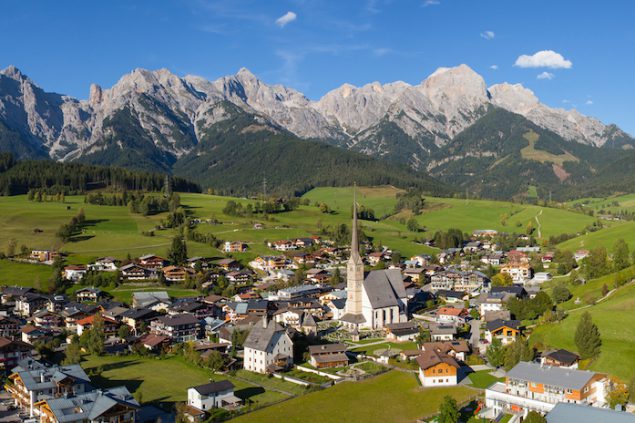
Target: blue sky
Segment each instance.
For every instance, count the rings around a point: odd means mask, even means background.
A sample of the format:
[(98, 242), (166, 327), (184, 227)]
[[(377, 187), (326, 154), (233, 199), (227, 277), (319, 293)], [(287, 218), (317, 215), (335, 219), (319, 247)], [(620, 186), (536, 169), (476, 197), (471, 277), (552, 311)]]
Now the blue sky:
[[(244, 65), (268, 83), (282, 83), (300, 90), (313, 100), (345, 82), (360, 85), (373, 81), (388, 82), (398, 80), (417, 84), (438, 67), (466, 63), (481, 74), (489, 85), (501, 82), (521, 83), (534, 91), (543, 102), (553, 107), (576, 108), (582, 112), (619, 125), (635, 135), (634, 101), (635, 27), (632, 22), (635, 11), (635, 1), (621, 1), (425, 0), (274, 0), (90, 1), (74, 0), (38, 1), (22, 0), (2, 3), (0, 17), (3, 39), (0, 45), (0, 68), (14, 64), (45, 89), (86, 99), (92, 81), (108, 88), (124, 74), (137, 67), (156, 69), (165, 67), (180, 75), (195, 74), (212, 79), (235, 72)], [(540, 56), (518, 60), (521, 55), (531, 56), (540, 51), (554, 51)]]

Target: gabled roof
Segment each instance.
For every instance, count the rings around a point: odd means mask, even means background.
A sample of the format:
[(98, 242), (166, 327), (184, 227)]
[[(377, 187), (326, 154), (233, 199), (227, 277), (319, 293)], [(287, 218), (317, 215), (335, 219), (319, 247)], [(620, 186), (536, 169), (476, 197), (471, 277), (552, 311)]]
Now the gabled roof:
[(521, 322), (517, 320), (507, 320), (497, 319), (487, 323), (486, 326), (487, 331), (492, 332), (503, 327), (507, 327), (516, 330), (520, 329)]
[(195, 386), (190, 389), (196, 390), (199, 394), (203, 395), (207, 395), (220, 392), (234, 389), (234, 385), (231, 381), (227, 380), (223, 380), (221, 381), (213, 382), (206, 384)]
[(427, 369), (443, 363), (449, 365), (458, 369), (460, 366), (453, 357), (446, 355), (448, 354), (441, 353), (434, 349), (431, 349), (420, 352), (422, 353), (416, 357), (416, 360), (422, 370), (426, 370)]
[(267, 326), (263, 328), (263, 324), (256, 324), (254, 325), (245, 341), (244, 346), (246, 348), (251, 348), (260, 351), (268, 351), (276, 344), (278, 339), (287, 332), (282, 327), (276, 323), (271, 322), (267, 322)]
[(167, 326), (193, 325), (199, 323), (199, 319), (192, 315), (193, 314), (184, 313), (182, 314), (161, 316), (157, 320)]
[(576, 354), (572, 352), (562, 349), (558, 349), (560, 350), (553, 351), (546, 354), (545, 353), (545, 357), (548, 357), (554, 360), (564, 364), (569, 365), (573, 364), (578, 361), (580, 357)]
[(334, 344), (330, 344), (314, 345), (309, 346), (309, 353), (311, 354), (338, 353), (338, 352), (345, 353), (347, 350), (347, 345), (343, 343), (338, 343)]
[(407, 297), (403, 282), (403, 278), (399, 269), (389, 269), (385, 270), (373, 270), (367, 275), (363, 283), (364, 289), (372, 307), (377, 308), (390, 307), (399, 305), (399, 300)]

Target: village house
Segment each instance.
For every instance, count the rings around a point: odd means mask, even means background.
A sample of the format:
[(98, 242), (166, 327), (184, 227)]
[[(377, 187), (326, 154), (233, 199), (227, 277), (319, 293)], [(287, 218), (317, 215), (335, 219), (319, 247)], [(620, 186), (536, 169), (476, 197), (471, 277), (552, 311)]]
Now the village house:
[(138, 334), (143, 324), (146, 328), (152, 320), (160, 314), (156, 311), (151, 309), (143, 308), (135, 308), (125, 311), (121, 316), (121, 321), (132, 329), (133, 334)]
[(497, 319), (486, 324), (485, 338), (490, 344), (495, 339), (499, 339), (504, 346), (512, 343), (521, 335), (520, 326), (520, 321), (516, 320), (501, 320)]
[(225, 271), (229, 272), (232, 271), (237, 271), (241, 270), (243, 266), (237, 260), (230, 258), (224, 258), (226, 259), (217, 260), (216, 265)]
[(633, 423), (635, 418), (631, 412), (624, 412), (616, 409), (592, 407), (587, 405), (560, 402), (545, 416), (547, 423), (569, 423), (573, 422), (578, 423)]
[(450, 356), (459, 362), (464, 362), (466, 358), (470, 351), (470, 348), (466, 340), (453, 340), (452, 341), (430, 342), (426, 342), (421, 345), (421, 350), (424, 351), (432, 349), (440, 353), (445, 354)]
[(157, 255), (149, 254), (138, 258), (138, 264), (147, 269), (155, 270), (155, 271), (160, 269), (164, 267), (169, 261)]
[(269, 322), (266, 316), (263, 316), (261, 325), (254, 325), (244, 343), (244, 369), (263, 374), (287, 368), (293, 364), (293, 342), (285, 330), (280, 326), (273, 322)]
[(58, 397), (65, 395), (70, 396), (83, 394), (91, 389), (90, 380), (80, 365), (56, 366), (49, 366), (31, 359), (26, 359), (19, 362), (9, 377), (10, 382), (5, 387), (17, 406), (32, 418), (37, 416), (41, 413), (35, 405), (41, 401)]
[(91, 287), (87, 287), (76, 291), (75, 294), (78, 302), (97, 302), (105, 297), (105, 292), (98, 288)]
[(309, 363), (316, 368), (326, 368), (343, 367), (349, 365), (349, 360), (346, 354), (347, 349), (347, 345), (342, 343), (334, 344), (313, 345), (309, 346), (309, 354), (310, 356)]
[(200, 330), (200, 321), (194, 316), (190, 314), (184, 313), (185, 314), (161, 316), (151, 322), (151, 332), (158, 335), (163, 335), (169, 337), (173, 342), (178, 343), (193, 341), (199, 338)]
[(30, 358), (34, 350), (34, 346), (19, 340), (13, 340), (2, 337), (0, 337), (0, 373), (4, 374), (14, 368), (19, 361)]
[(88, 392), (71, 397), (53, 398), (47, 398), (35, 404), (37, 408), (41, 423), (83, 423), (87, 422), (94, 423), (108, 422), (127, 423), (136, 423), (137, 410), (141, 407), (125, 386)]
[(305, 297), (317, 297), (322, 291), (319, 286), (311, 285), (299, 285), (295, 286), (281, 289), (277, 291), (277, 298), (281, 300), (290, 300)]
[(457, 334), (457, 329), (455, 325), (451, 324), (434, 323), (430, 322), (428, 326), (430, 333), (431, 339), (433, 342), (444, 341), (450, 341), (454, 340)]
[(166, 281), (172, 283), (181, 282), (185, 281), (188, 277), (195, 277), (195, 271), (191, 268), (187, 267), (175, 266), (167, 266), (161, 269)]
[(401, 322), (389, 324), (385, 326), (387, 334), (386, 338), (390, 341), (402, 342), (411, 341), (415, 339), (419, 333), (420, 329), (419, 325), (416, 321), (412, 320), (412, 321)]
[(104, 257), (98, 259), (93, 263), (88, 265), (88, 270), (95, 271), (100, 271), (113, 272), (118, 269), (118, 262), (115, 258), (111, 257)]
[(368, 264), (372, 266), (376, 266), (384, 257), (384, 253), (382, 252), (371, 252), (367, 257)]
[(19, 335), (21, 330), (22, 324), (20, 320), (12, 316), (8, 316), (0, 315), (0, 337), (6, 338), (13, 339)]
[(63, 320), (61, 316), (56, 312), (52, 312), (47, 309), (43, 309), (34, 313), (29, 320), (32, 324), (40, 328), (48, 329), (52, 329), (57, 328), (63, 326)]
[(47, 250), (32, 250), (30, 254), (29, 259), (34, 261), (46, 263), (47, 262), (53, 262), (58, 256), (59, 258), (59, 253), (55, 251)]
[(70, 265), (63, 268), (63, 275), (64, 279), (77, 283), (79, 281), (86, 275), (87, 270), (87, 266), (83, 265)]
[[(111, 318), (104, 316), (100, 316), (103, 321), (104, 333), (107, 337), (116, 335), (119, 325), (119, 323), (115, 320)], [(81, 336), (83, 332), (93, 327), (94, 321), (98, 314), (94, 314), (96, 315), (89, 316), (76, 322), (77, 334), (79, 336)]]
[(604, 374), (587, 371), (557, 367), (544, 366), (538, 363), (520, 362), (506, 374), (505, 382), (496, 382), (486, 390), (486, 407), (493, 410), (493, 416), (502, 413), (510, 413), (526, 415), (530, 411), (545, 413), (551, 411), (557, 403), (561, 402), (591, 405), (597, 407), (602, 407), (606, 405), (606, 399), (609, 389), (609, 378)]
[(21, 329), (21, 339), (22, 341), (30, 344), (34, 344), (39, 341), (44, 341), (50, 339), (53, 335), (52, 330), (47, 328), (42, 327), (38, 327), (30, 324), (26, 324)]
[(151, 279), (156, 277), (156, 273), (147, 268), (134, 263), (129, 263), (129, 264), (122, 266), (120, 270), (122, 279), (129, 280), (142, 280)]
[(326, 282), (331, 279), (330, 273), (323, 269), (313, 268), (306, 271), (306, 279), (314, 283), (321, 284)]
[(188, 388), (187, 394), (188, 398), (187, 405), (195, 409), (193, 414), (188, 410), (185, 411), (191, 415), (198, 415), (197, 411), (205, 413), (216, 408), (224, 407), (235, 408), (242, 404), (242, 400), (234, 395), (234, 386), (232, 382), (228, 380), (222, 380)]
[(498, 231), (491, 229), (485, 229), (481, 230), (474, 230), (472, 233), (473, 236), (477, 238), (493, 238), (497, 236), (498, 236)]
[(253, 268), (268, 272), (278, 270), (285, 269), (287, 266), (287, 261), (286, 257), (282, 256), (259, 256), (248, 264)]
[(422, 351), (416, 358), (417, 363), (419, 366), (418, 377), (423, 387), (448, 386), (455, 386), (458, 382), (458, 373), (460, 366), (454, 358), (449, 355), (440, 352), (433, 348)]
[(563, 349), (557, 350), (543, 353), (540, 361), (542, 365), (557, 367), (567, 368), (572, 369), (577, 369), (579, 364), (580, 358), (577, 354), (571, 352)]
[(532, 278), (533, 274), (533, 270), (530, 265), (528, 256), (524, 252), (517, 250), (513, 250), (507, 253), (507, 263), (500, 267), (500, 272), (509, 275), (512, 279), (514, 283), (521, 283)]
[(268, 243), (269, 248), (275, 249), (276, 251), (280, 251), (284, 252), (287, 251), (296, 250), (298, 247), (290, 240), (279, 240), (277, 241)]
[(49, 300), (49, 298), (43, 295), (36, 293), (32, 292), (28, 292), (23, 295), (19, 296), (15, 301), (15, 313), (20, 316), (25, 317), (29, 317), (37, 311), (47, 307)]
[(246, 252), (248, 248), (248, 247), (247, 243), (240, 241), (226, 241), (224, 245), (223, 250), (225, 253)]
[(442, 307), (437, 310), (436, 315), (436, 319), (437, 323), (450, 323), (458, 325), (462, 325), (466, 323), (469, 316), (469, 313), (467, 309), (463, 308), (446, 307)]
[(166, 311), (173, 304), (167, 292), (165, 291), (155, 291), (151, 292), (134, 292), (132, 299), (132, 308), (148, 308), (157, 311)]
[(139, 338), (138, 343), (148, 350), (155, 353), (160, 352), (168, 347), (170, 343), (170, 337), (162, 335), (157, 335), (152, 333), (148, 333)]
[(575, 261), (579, 263), (580, 262), (587, 257), (590, 253), (590, 251), (585, 249), (580, 249), (582, 250), (578, 250), (574, 253), (574, 257)]

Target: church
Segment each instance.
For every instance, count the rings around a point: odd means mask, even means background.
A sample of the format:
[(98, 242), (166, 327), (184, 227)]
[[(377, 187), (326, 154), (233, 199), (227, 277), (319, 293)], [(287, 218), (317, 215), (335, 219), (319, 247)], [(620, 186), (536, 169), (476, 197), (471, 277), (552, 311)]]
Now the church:
[(375, 270), (365, 273), (362, 259), (359, 252), (359, 246), (357, 230), (357, 207), (354, 199), (353, 210), (352, 236), (350, 257), (347, 264), (347, 298), (344, 313), (340, 320), (346, 328), (354, 332), (364, 329), (382, 329), (388, 324), (407, 321), (407, 298), (400, 269)]

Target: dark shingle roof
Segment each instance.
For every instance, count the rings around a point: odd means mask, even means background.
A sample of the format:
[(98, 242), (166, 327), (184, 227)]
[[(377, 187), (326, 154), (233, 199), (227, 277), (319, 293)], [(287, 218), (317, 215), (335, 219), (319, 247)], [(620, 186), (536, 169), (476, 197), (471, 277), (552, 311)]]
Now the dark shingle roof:
[(207, 395), (228, 390), (234, 390), (234, 385), (231, 381), (227, 380), (221, 380), (223, 381), (213, 382), (193, 387), (199, 394), (203, 395)]
[(504, 326), (517, 330), (520, 328), (520, 324), (521, 322), (517, 320), (505, 320), (497, 319), (487, 323), (486, 326), (487, 331), (491, 332)]

